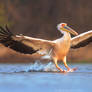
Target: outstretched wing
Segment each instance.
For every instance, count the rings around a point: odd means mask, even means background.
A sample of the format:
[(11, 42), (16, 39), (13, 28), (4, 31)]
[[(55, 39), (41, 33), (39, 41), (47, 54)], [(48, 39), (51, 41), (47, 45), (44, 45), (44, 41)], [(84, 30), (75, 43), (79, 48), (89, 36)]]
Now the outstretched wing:
[(6, 29), (5, 29), (1, 27), (0, 28), (0, 43), (1, 43), (5, 46), (10, 48), (21, 53), (28, 54), (32, 54), (37, 52), (41, 54), (48, 54), (51, 49), (52, 47), (53, 49), (54, 43), (51, 41), (40, 39), (34, 38), (21, 35), (13, 35), (9, 30), (6, 25)]
[(92, 30), (89, 31), (84, 33), (83, 33), (77, 36), (72, 38), (71, 41), (71, 48), (75, 49), (78, 48), (83, 47), (87, 45), (92, 42)]

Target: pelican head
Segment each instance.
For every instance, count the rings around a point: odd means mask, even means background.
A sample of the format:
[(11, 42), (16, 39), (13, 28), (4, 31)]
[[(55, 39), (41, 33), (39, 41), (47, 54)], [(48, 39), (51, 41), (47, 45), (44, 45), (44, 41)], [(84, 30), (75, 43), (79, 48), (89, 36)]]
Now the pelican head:
[(61, 23), (57, 25), (58, 30), (63, 31), (69, 32), (70, 33), (76, 36), (79, 34), (71, 28), (69, 27), (68, 27), (66, 23)]

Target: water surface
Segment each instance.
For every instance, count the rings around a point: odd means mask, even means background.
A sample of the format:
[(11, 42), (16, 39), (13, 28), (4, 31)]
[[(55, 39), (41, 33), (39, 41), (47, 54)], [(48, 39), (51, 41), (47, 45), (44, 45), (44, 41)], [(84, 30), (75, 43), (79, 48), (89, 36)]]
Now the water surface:
[(73, 67), (78, 67), (78, 70), (74, 72), (65, 74), (58, 72), (53, 63), (49, 62), (51, 63), (43, 64), (39, 63), (29, 64), (0, 64), (0, 92), (91, 92), (92, 90), (92, 64), (72, 64), (68, 66)]

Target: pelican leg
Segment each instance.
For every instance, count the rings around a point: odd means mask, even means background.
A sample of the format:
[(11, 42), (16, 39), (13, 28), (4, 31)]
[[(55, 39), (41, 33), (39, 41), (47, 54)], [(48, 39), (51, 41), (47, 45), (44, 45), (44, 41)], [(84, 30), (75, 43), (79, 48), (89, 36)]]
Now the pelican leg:
[(70, 69), (66, 62), (66, 58), (65, 56), (63, 61), (64, 65), (67, 69), (69, 72), (71, 69), (71, 67)]
[(67, 71), (65, 71), (59, 67), (57, 63), (57, 59), (55, 58), (54, 57), (54, 62), (57, 69), (61, 71), (59, 72), (65, 73)]
[(63, 62), (65, 67), (67, 68), (67, 72), (72, 72), (78, 69), (76, 68), (71, 69), (67, 64), (66, 62), (66, 58), (65, 56)]

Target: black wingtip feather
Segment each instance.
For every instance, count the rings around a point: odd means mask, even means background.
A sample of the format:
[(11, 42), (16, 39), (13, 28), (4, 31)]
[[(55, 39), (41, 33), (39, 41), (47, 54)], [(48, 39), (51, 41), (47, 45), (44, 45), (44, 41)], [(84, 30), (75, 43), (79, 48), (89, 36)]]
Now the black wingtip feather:
[(0, 26), (0, 43), (1, 43), (5, 46), (10, 48), (18, 52), (26, 54), (32, 54), (37, 52), (39, 50), (35, 50), (31, 47), (24, 45), (26, 44), (21, 43), (21, 41), (16, 41), (11, 37), (15, 36), (12, 34), (12, 31), (11, 33), (9, 29), (6, 24), (5, 28), (4, 28)]
[(4, 28), (0, 26), (0, 42), (5, 41), (3, 40), (7, 40), (13, 35), (9, 30), (7, 26)]

